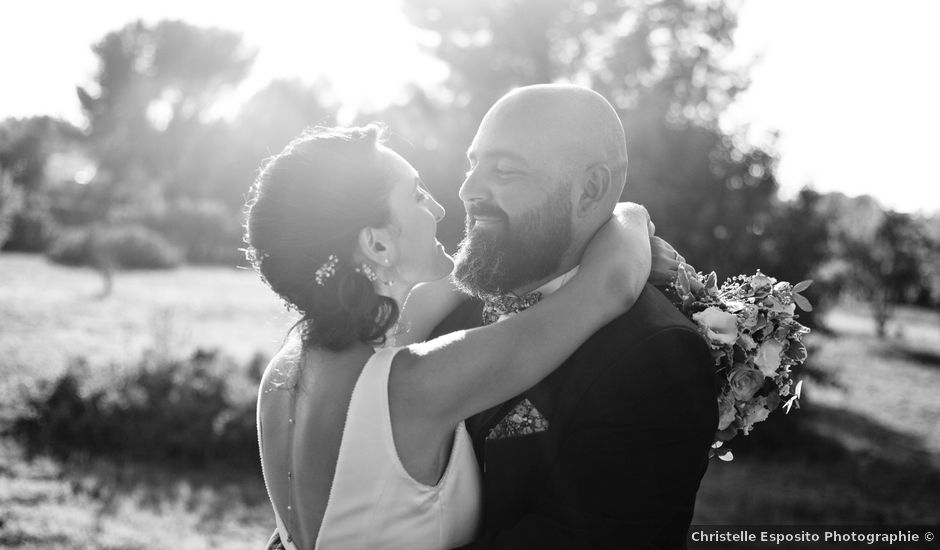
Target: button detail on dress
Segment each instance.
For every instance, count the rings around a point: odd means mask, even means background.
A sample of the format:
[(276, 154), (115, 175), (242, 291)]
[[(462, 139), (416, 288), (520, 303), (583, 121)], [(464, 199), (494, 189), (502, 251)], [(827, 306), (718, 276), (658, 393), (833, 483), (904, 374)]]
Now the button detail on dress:
[(290, 480), (294, 479), (293, 478), (292, 472), (289, 471), (287, 475), (288, 479)]

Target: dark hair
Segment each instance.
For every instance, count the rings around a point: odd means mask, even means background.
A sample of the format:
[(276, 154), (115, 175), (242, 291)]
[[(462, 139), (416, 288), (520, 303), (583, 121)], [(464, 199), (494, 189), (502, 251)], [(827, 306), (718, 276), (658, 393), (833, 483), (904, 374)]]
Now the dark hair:
[[(382, 227), (390, 223), (388, 170), (379, 154), (383, 127), (371, 124), (365, 127), (347, 128), (312, 127), (288, 144), (282, 152), (265, 161), (251, 190), (247, 205), (247, 220), (245, 228), (246, 256), (271, 289), (302, 316), (294, 328), (300, 327), (304, 347), (319, 347), (339, 352), (356, 342), (382, 344), (385, 334), (398, 319), (399, 305), (391, 298), (376, 294), (372, 281), (355, 269), (354, 255), (360, 231), (366, 227)], [(314, 272), (329, 261), (331, 255), (337, 258), (334, 274), (318, 284)]]

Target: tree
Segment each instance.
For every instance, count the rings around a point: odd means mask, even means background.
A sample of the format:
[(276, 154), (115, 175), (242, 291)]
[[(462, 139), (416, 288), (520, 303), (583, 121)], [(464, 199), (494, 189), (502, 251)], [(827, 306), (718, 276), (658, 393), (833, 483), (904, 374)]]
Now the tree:
[(186, 193), (188, 188), (200, 185), (201, 179), (190, 169), (202, 161), (192, 156), (199, 148), (194, 146), (199, 139), (205, 139), (204, 124), (209, 109), (222, 92), (240, 82), (247, 74), (255, 54), (245, 48), (239, 35), (225, 30), (199, 28), (180, 21), (162, 21), (150, 27), (139, 21), (108, 34), (92, 48), (100, 60), (93, 89), (78, 88), (78, 96), (88, 120), (89, 136), (99, 163), (95, 184), (109, 187), (111, 200), (120, 203), (137, 198)]
[[(413, 23), (438, 35), (433, 53), (447, 63), (452, 71), (443, 91), (422, 97), (435, 122), (446, 129), (446, 134), (433, 134), (439, 168), (429, 172), (451, 190), (444, 203), (457, 207), (455, 188), (466, 162), (462, 154), (483, 114), (496, 99), (513, 87), (542, 82), (571, 81), (588, 85), (612, 101), (627, 129), (630, 161), (625, 198), (646, 204), (664, 236), (695, 264), (729, 274), (767, 264), (771, 260), (761, 253), (764, 230), (772, 220), (772, 208), (777, 186), (774, 176), (775, 158), (769, 151), (745, 147), (741, 139), (720, 129), (719, 116), (747, 84), (746, 69), (729, 69), (726, 59), (733, 45), (732, 35), (736, 25), (735, 12), (724, 2), (689, 2), (681, 0), (623, 0), (611, 2), (588, 2), (569, 0), (517, 0), (486, 2), (439, 3), (432, 0), (407, 0), (406, 11)], [(411, 127), (398, 128), (413, 143), (427, 143), (426, 136), (409, 134)]]
[(0, 249), (2, 249), (12, 231), (14, 219), (20, 208), (21, 199), (17, 191), (12, 184), (12, 178), (6, 174), (0, 173)]
[[(307, 84), (297, 80), (285, 80), (279, 79), (271, 82), (255, 94), (242, 106), (236, 119), (224, 129), (228, 136), (226, 150), (219, 151), (219, 157), (224, 163), (212, 179), (211, 193), (233, 209), (241, 208), (248, 190), (263, 160), (280, 151), (306, 128), (317, 125), (333, 125), (339, 106), (327, 82), (323, 81)], [(219, 136), (220, 140), (227, 138)]]
[(873, 198), (866, 196), (850, 198), (838, 193), (829, 193), (818, 202), (823, 216), (829, 220), (831, 259), (819, 268), (833, 290), (854, 294), (870, 304), (879, 337), (886, 338), (886, 325), (893, 315), (896, 304), (915, 303), (923, 292), (929, 292), (933, 283), (930, 273), (931, 244), (922, 224), (910, 215), (883, 209)]
[(0, 246), (7, 250), (34, 252), (43, 250), (52, 236), (55, 224), (50, 213), (49, 202), (45, 194), (48, 187), (47, 169), (50, 159), (57, 150), (64, 148), (65, 144), (80, 141), (80, 133), (78, 129), (63, 121), (45, 116), (20, 119), (9, 118), (0, 123), (0, 196)]
[(823, 195), (810, 188), (804, 188), (793, 200), (776, 204), (770, 221), (756, 231), (759, 238), (760, 254), (770, 261), (761, 268), (779, 279), (794, 282), (811, 279), (816, 282), (804, 292), (813, 306), (813, 311), (800, 311), (800, 323), (815, 328), (823, 328), (817, 313), (834, 302), (837, 294), (832, 285), (823, 280), (818, 271), (818, 267), (827, 261), (831, 254), (831, 232), (829, 221), (822, 211)]
[(851, 267), (846, 274), (848, 285), (870, 302), (875, 320), (877, 333), (880, 338), (886, 338), (886, 325), (892, 316), (896, 304), (913, 301), (922, 286), (923, 278), (921, 267), (922, 252), (926, 247), (926, 243), (910, 216), (902, 213), (887, 211), (871, 242), (849, 241), (845, 243), (845, 251)]

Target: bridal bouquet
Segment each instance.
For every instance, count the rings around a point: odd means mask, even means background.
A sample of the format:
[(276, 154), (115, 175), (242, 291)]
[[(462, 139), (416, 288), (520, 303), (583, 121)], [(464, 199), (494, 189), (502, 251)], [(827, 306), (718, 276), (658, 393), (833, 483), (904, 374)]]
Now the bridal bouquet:
[(720, 383), (718, 432), (710, 455), (726, 460), (734, 459), (729, 449), (721, 449), (722, 444), (742, 432), (747, 435), (757, 423), (766, 419), (770, 413), (782, 405), (787, 412), (798, 403), (802, 381), (793, 386), (790, 370), (806, 361), (807, 351), (801, 338), (811, 330), (796, 321), (795, 309), (810, 311), (812, 306), (800, 293), (810, 286), (812, 281), (804, 281), (795, 285), (764, 275), (760, 271), (750, 276), (741, 275), (728, 280), (719, 288), (715, 272), (704, 275), (682, 262), (672, 289), (676, 293), (672, 298), (681, 311), (695, 323), (710, 345)]

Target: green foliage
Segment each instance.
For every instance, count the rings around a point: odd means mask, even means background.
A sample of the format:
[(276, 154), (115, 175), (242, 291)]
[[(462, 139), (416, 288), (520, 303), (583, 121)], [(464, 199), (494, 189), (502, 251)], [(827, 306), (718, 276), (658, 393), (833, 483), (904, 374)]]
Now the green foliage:
[(54, 239), (58, 230), (58, 226), (49, 209), (47, 199), (37, 193), (32, 193), (21, 203), (22, 207), (12, 217), (12, 223), (6, 242), (2, 245), (4, 250), (27, 252), (43, 252)]
[(168, 269), (178, 267), (182, 260), (182, 252), (159, 234), (143, 226), (125, 225), (125, 226), (79, 228), (65, 230), (50, 247), (47, 254), (52, 261), (65, 265), (76, 266), (89, 266), (107, 270), (116, 268), (125, 269)]
[(239, 218), (221, 202), (210, 200), (193, 200), (184, 198), (161, 209), (149, 213), (142, 222), (157, 231), (183, 252), (188, 263), (204, 264), (209, 263), (217, 263), (236, 265), (240, 255), (238, 249), (241, 245), (241, 227)]
[(108, 187), (107, 198), (116, 204), (151, 194), (156, 183), (157, 190), (199, 187), (203, 174), (191, 167), (203, 166), (214, 156), (196, 145), (214, 134), (213, 124), (203, 122), (209, 109), (224, 90), (237, 84), (245, 77), (254, 60), (254, 53), (246, 48), (238, 34), (229, 31), (196, 27), (180, 21), (162, 21), (152, 25), (136, 22), (108, 34), (92, 48), (100, 62), (95, 80), (98, 90), (95, 94), (80, 88), (77, 94), (89, 121), (89, 144), (98, 164), (97, 185)]
[(934, 290), (940, 287), (937, 277), (935, 256), (938, 245), (931, 237), (929, 220), (919, 220), (913, 216), (884, 209), (869, 196), (849, 198), (836, 192), (823, 197), (818, 206), (818, 215), (829, 220), (830, 234), (829, 244), (830, 254), (819, 270), (827, 283), (830, 294), (849, 293), (871, 304), (879, 337), (886, 337), (886, 323), (893, 316), (895, 305), (905, 303), (919, 303), (926, 305), (940, 303), (940, 294)]
[(64, 122), (47, 116), (18, 119), (11, 118), (0, 122), (0, 246), (5, 250), (29, 252), (39, 252), (44, 250), (55, 234), (56, 224), (50, 212), (48, 197), (44, 196), (47, 188), (47, 166), (53, 153), (78, 139), (78, 130)]
[(100, 262), (93, 247), (90, 231), (86, 229), (66, 229), (60, 233), (47, 252), (47, 256), (54, 262), (62, 265), (79, 267), (96, 265)]
[(199, 350), (186, 360), (146, 355), (123, 373), (91, 383), (88, 364), (76, 359), (65, 373), (28, 397), (28, 411), (14, 421), (12, 432), (34, 452), (45, 451), (64, 456), (79, 452), (118, 457), (157, 461), (169, 460), (199, 465), (221, 462), (243, 465), (257, 465), (257, 438), (255, 428), (255, 401), (257, 381), (250, 378), (263, 358), (257, 357), (247, 366), (240, 366), (217, 352)]
[(46, 116), (19, 119), (10, 118), (0, 122), (0, 173), (8, 174), (12, 179), (13, 183), (28, 193), (40, 190), (45, 185), (46, 169), (50, 156), (66, 142), (77, 140), (80, 134), (76, 128), (63, 121)]
[(7, 175), (0, 174), (0, 248), (1, 250), (8, 239), (13, 227), (14, 219), (22, 207), (22, 197), (20, 191), (13, 186), (12, 178)]

